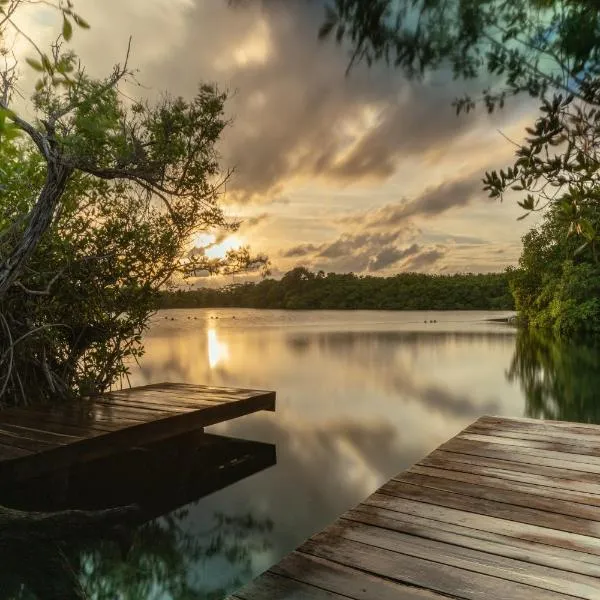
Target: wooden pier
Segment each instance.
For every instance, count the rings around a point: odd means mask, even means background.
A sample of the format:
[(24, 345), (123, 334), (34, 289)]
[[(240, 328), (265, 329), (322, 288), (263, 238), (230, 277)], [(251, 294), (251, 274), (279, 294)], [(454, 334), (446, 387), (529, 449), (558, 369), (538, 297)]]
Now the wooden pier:
[(254, 581), (231, 596), (229, 600), (441, 600), (450, 598), (476, 600), (517, 600), (600, 599), (600, 426), (559, 422), (483, 417), (405, 472), (393, 478), (357, 507), (343, 514), (334, 524), (311, 538)]
[(0, 411), (0, 480), (4, 487), (10, 483), (26, 480), (65, 470), (69, 468), (190, 432), (201, 430), (208, 426), (262, 410), (275, 411), (275, 392), (183, 384), (163, 383), (119, 391), (77, 401), (54, 405), (11, 408)]

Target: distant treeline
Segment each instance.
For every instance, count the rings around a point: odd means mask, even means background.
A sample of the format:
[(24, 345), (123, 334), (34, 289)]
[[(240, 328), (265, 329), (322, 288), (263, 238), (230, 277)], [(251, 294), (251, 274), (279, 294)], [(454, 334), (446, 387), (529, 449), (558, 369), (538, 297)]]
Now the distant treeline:
[(160, 308), (230, 307), (276, 309), (368, 309), (401, 310), (512, 310), (514, 305), (506, 273), (439, 275), (431, 275), (416, 273), (404, 273), (389, 277), (358, 276), (354, 274), (314, 273), (300, 266), (286, 273), (280, 280), (266, 279), (256, 283), (233, 284), (219, 289), (203, 288), (187, 291), (164, 292), (161, 298)]

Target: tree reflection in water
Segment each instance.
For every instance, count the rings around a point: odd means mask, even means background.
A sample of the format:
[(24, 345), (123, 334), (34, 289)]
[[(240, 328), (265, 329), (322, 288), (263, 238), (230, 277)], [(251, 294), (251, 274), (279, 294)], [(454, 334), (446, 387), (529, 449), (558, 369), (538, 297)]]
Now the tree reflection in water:
[(587, 343), (567, 343), (554, 340), (526, 331), (520, 331), (517, 337), (515, 352), (507, 376), (509, 380), (519, 382), (525, 396), (525, 412), (527, 417), (590, 423), (600, 423), (600, 403), (597, 398), (600, 387), (600, 347)]
[[(269, 550), (273, 523), (269, 518), (258, 519), (250, 514), (229, 515), (215, 512), (205, 529), (201, 531), (190, 513), (202, 513), (197, 500), (276, 463), (275, 449), (273, 445), (193, 432), (147, 446), (84, 465), (69, 472), (68, 487), (55, 496), (48, 492), (49, 480), (42, 478), (0, 490), (0, 503), (33, 511), (59, 511), (74, 508), (94, 511), (109, 506), (132, 506), (107, 525), (90, 528), (83, 533), (78, 529), (61, 530), (50, 539), (37, 542), (32, 539), (12, 543), (0, 539), (0, 600), (209, 600), (222, 598), (253, 576), (253, 558)], [(142, 468), (144, 463), (151, 464), (152, 468)]]
[[(269, 549), (269, 534), (272, 529), (272, 523), (269, 519), (258, 520), (249, 515), (232, 517), (221, 514), (214, 514), (212, 528), (202, 532), (190, 532), (187, 522), (188, 510), (184, 509), (149, 523), (117, 540), (104, 540), (88, 548), (83, 548), (76, 558), (80, 564), (81, 580), (88, 596), (97, 600), (147, 600), (160, 599), (187, 600), (219, 600), (249, 579), (252, 573), (252, 555)], [(232, 573), (227, 579), (204, 580), (194, 573), (206, 573), (206, 564), (219, 565), (219, 571)]]

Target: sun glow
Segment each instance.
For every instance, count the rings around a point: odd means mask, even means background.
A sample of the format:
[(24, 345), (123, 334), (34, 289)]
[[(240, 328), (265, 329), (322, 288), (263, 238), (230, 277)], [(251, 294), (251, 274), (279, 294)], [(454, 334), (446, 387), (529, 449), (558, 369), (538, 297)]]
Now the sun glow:
[(212, 328), (207, 330), (208, 359), (210, 368), (212, 369), (229, 358), (229, 350), (227, 345), (219, 340), (215, 329)]
[(224, 258), (228, 250), (236, 250), (243, 246), (246, 242), (243, 238), (236, 234), (229, 236), (217, 242), (217, 238), (214, 234), (200, 233), (193, 240), (193, 244), (194, 248), (203, 250), (206, 257), (213, 259), (219, 259)]
[(243, 239), (237, 235), (231, 235), (218, 243), (214, 243), (206, 248), (205, 255), (210, 258), (224, 258), (227, 252), (226, 251), (239, 249), (244, 243)]

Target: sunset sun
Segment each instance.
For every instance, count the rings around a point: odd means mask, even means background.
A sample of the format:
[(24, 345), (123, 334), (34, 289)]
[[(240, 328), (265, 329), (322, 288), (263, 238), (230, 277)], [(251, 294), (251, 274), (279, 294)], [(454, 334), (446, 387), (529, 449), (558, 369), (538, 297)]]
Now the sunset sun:
[(205, 249), (205, 255), (210, 258), (220, 259), (225, 258), (227, 251), (232, 250), (236, 250), (243, 246), (245, 241), (242, 237), (236, 234), (231, 235), (218, 242), (216, 236), (212, 234), (203, 233), (196, 236), (194, 243), (195, 247)]

